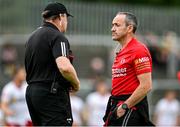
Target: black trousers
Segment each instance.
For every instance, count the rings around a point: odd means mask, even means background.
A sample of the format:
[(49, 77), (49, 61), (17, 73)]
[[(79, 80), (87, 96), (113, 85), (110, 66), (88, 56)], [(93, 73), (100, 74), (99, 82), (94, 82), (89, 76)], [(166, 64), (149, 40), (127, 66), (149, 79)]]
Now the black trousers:
[(73, 119), (72, 116), (70, 101), (69, 94), (68, 90), (61, 87), (58, 88), (57, 93), (54, 93), (56, 94), (50, 92), (51, 86), (51, 84), (43, 84), (37, 83), (39, 84), (32, 84), (28, 85), (26, 92), (26, 98), (27, 104), (32, 121), (34, 126), (72, 126)]
[(126, 112), (122, 117), (118, 118), (117, 117), (117, 108), (119, 104), (119, 103), (123, 103), (130, 95), (124, 95), (122, 96), (117, 97), (111, 96), (109, 99), (106, 111), (106, 113), (103, 119), (105, 123), (104, 126), (137, 126), (154, 126), (154, 124), (149, 120), (149, 116), (148, 105), (147, 99), (146, 97), (139, 103), (134, 107), (126, 111)]

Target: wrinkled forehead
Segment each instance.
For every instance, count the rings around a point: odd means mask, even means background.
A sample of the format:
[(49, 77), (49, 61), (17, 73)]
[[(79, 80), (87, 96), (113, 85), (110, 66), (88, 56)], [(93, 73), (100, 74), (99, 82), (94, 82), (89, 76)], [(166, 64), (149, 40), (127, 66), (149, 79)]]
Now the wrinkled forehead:
[(117, 23), (124, 23), (125, 21), (126, 15), (122, 14), (117, 14), (114, 18), (112, 22), (112, 24)]

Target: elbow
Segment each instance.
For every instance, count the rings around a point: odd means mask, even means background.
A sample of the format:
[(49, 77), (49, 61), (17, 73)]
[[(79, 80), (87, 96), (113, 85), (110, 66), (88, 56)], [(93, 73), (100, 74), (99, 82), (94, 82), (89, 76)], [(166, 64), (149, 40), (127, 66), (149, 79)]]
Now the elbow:
[(62, 74), (66, 74), (70, 73), (70, 71), (69, 67), (63, 66), (65, 67), (59, 67), (59, 69)]
[(152, 89), (152, 85), (151, 87), (149, 87), (148, 91), (149, 93)]
[(62, 74), (66, 74), (70, 73), (70, 67), (65, 65), (66, 66), (60, 66), (58, 67), (60, 71)]
[(142, 88), (144, 94), (145, 94), (149, 93), (152, 89), (152, 84), (150, 83), (148, 84), (147, 84), (143, 87)]
[(59, 57), (56, 59), (56, 63), (58, 68), (61, 73), (62, 74), (66, 74), (71, 72), (72, 68), (72, 66), (70, 62), (68, 61), (70, 60), (65, 57)]
[(150, 83), (147, 90), (147, 93), (151, 91), (152, 89), (152, 83)]

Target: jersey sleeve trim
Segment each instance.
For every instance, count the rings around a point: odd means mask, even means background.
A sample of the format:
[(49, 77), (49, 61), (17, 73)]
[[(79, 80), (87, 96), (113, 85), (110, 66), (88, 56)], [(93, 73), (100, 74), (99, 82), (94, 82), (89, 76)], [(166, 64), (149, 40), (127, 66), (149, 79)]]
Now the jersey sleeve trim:
[(152, 72), (151, 68), (146, 68), (148, 69), (142, 69), (136, 72), (137, 76), (138, 75), (145, 73)]
[(66, 49), (65, 42), (61, 42), (61, 47), (62, 51), (61, 49), (62, 53), (62, 56), (67, 56), (66, 51)]

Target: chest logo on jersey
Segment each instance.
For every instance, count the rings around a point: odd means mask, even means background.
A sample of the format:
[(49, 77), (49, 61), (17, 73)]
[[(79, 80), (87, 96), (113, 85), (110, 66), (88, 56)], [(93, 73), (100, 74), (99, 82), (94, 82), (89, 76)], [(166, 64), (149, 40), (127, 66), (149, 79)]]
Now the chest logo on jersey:
[(127, 68), (114, 68), (116, 69), (112, 69), (112, 78), (123, 77), (121, 76), (126, 76), (127, 75), (126, 71), (127, 73)]
[(123, 57), (120, 61), (121, 64), (124, 64), (126, 61)]

